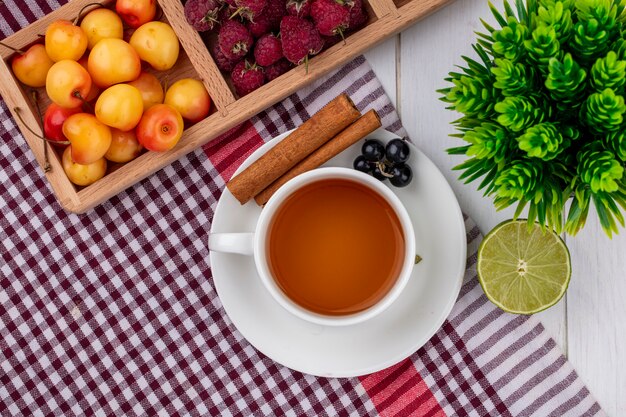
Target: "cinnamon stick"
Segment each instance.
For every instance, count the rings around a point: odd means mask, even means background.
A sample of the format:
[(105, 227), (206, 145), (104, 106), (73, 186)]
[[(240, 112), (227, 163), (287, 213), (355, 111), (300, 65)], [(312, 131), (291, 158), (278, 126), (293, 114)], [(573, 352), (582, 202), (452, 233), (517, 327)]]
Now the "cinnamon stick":
[(342, 94), (334, 99), (275, 146), (239, 174), (230, 180), (227, 186), (230, 191), (240, 203), (244, 204), (260, 192), (312, 152), (342, 131), (359, 117), (360, 113), (346, 94)]
[(332, 139), (323, 145), (255, 196), (256, 203), (261, 206), (265, 205), (271, 196), (284, 184), (291, 179), (298, 175), (318, 167), (381, 126), (381, 122), (379, 117), (375, 110), (370, 110), (365, 114)]

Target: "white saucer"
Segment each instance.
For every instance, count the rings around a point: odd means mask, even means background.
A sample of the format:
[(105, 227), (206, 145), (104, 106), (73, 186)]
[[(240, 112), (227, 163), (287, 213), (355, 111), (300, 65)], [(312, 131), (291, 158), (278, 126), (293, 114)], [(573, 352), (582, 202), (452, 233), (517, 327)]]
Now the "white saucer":
[[(387, 183), (405, 205), (413, 222), (416, 235), (416, 250), (423, 260), (415, 266), (411, 280), (399, 298), (383, 313), (371, 320), (360, 324), (342, 327), (328, 327), (309, 323), (292, 315), (276, 303), (261, 283), (256, 271), (253, 258), (241, 255), (210, 252), (210, 260), (215, 287), (226, 312), (236, 327), (253, 346), (270, 358), (292, 369), (317, 376), (334, 377), (350, 377), (368, 374), (386, 368), (403, 360), (424, 345), (441, 326), (449, 314), (459, 293), (466, 265), (466, 237), (463, 217), (454, 193), (436, 166), (420, 151), (411, 145), (410, 164), (414, 174), (413, 182), (404, 188), (396, 188)], [(215, 212), (211, 232), (252, 232), (261, 209), (252, 201), (242, 206), (225, 187)], [(352, 167), (352, 162), (360, 153), (362, 140), (323, 165)], [(259, 147), (238, 169), (238, 173), (286, 136), (288, 132)], [(368, 137), (381, 139), (384, 143), (398, 136), (380, 128)]]

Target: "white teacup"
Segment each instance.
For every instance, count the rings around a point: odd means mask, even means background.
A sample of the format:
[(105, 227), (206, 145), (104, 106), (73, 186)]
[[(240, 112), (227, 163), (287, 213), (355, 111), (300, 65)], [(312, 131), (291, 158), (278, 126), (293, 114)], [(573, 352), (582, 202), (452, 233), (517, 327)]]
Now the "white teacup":
[[(410, 278), (413, 269), (415, 257), (415, 236), (411, 220), (405, 208), (399, 199), (388, 187), (378, 180), (368, 175), (353, 169), (338, 167), (328, 167), (315, 169), (295, 177), (282, 186), (270, 199), (262, 210), (257, 222), (255, 231), (250, 233), (212, 233), (209, 237), (209, 250), (253, 256), (258, 274), (263, 284), (277, 303), (297, 317), (316, 324), (333, 326), (350, 325), (362, 322), (372, 318), (384, 311), (398, 298)], [(292, 301), (280, 288), (273, 278), (268, 261), (266, 240), (274, 215), (286, 198), (303, 186), (325, 179), (345, 179), (359, 183), (374, 191), (388, 202), (398, 218), (404, 239), (404, 251), (401, 268), (395, 282), (387, 292), (377, 303), (366, 309), (349, 315), (324, 315), (308, 310)]]

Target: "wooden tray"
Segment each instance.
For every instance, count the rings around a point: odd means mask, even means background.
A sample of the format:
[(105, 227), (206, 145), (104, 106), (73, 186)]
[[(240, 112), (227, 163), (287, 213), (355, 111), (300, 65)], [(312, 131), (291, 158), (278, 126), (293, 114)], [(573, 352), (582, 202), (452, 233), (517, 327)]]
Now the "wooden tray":
[[(159, 4), (163, 12), (163, 20), (169, 22), (177, 34), (182, 47), (179, 60), (174, 68), (167, 72), (168, 84), (185, 77), (194, 77), (202, 80), (211, 96), (213, 109), (207, 118), (186, 129), (180, 141), (174, 149), (164, 153), (146, 152), (129, 163), (112, 167), (104, 178), (87, 187), (77, 187), (68, 180), (61, 165), (60, 152), (54, 151), (48, 154), (52, 170), (45, 173), (61, 205), (70, 212), (83, 213), (176, 160), (182, 156), (212, 140), (220, 134), (244, 121), (367, 50), (453, 0), (365, 0), (370, 16), (368, 24), (357, 32), (347, 37), (345, 44), (341, 42), (324, 51), (309, 62), (308, 75), (303, 65), (299, 66), (242, 98), (236, 96), (215, 64), (199, 34), (188, 25), (185, 19), (183, 6), (180, 0), (160, 0)], [(43, 135), (38, 114), (31, 98), (32, 89), (19, 83), (10, 70), (10, 59), (15, 52), (0, 45), (0, 92), (20, 129), (40, 165), (44, 166), (44, 143), (25, 127), (24, 123)], [(94, 0), (73, 0), (1, 42), (21, 50), (40, 40), (48, 25), (58, 19), (73, 20), (84, 6)], [(49, 102), (43, 89), (38, 89), (42, 112)], [(104, 0), (103, 6), (113, 2)], [(18, 111), (23, 123), (17, 115)]]

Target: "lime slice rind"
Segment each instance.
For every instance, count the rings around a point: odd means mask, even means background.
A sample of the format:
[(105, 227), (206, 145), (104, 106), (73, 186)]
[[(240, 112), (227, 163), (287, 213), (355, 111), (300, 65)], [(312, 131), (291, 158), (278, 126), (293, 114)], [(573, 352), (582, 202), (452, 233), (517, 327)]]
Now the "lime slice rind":
[(505, 221), (496, 226), (482, 241), (478, 251), (477, 273), (479, 281), (487, 298), (501, 309), (509, 313), (530, 315), (544, 310), (558, 303), (567, 290), (571, 276), (571, 264), (569, 251), (563, 240), (553, 231), (543, 231), (537, 223), (529, 233), (526, 220), (519, 219)]

